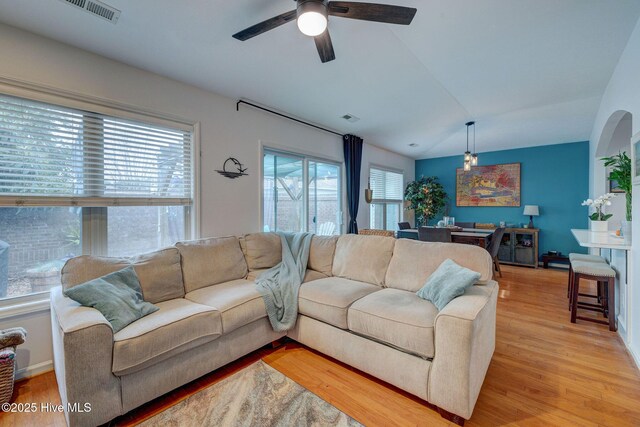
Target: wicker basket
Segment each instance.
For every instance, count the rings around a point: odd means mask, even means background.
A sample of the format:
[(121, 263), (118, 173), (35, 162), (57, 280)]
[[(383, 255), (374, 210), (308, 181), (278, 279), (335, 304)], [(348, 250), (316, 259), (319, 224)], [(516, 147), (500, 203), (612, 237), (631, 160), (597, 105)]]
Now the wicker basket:
[(15, 377), (15, 347), (7, 347), (7, 348), (0, 350), (0, 353), (5, 353), (10, 352), (14, 354), (12, 358), (3, 363), (0, 363), (0, 404), (8, 403), (12, 399)]

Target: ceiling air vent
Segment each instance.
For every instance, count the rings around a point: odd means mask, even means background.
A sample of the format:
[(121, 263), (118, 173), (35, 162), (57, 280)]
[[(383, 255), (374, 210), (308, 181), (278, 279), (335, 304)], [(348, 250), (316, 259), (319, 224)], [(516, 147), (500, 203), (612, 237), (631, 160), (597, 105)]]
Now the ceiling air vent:
[(103, 19), (115, 24), (120, 16), (121, 11), (110, 6), (106, 4), (96, 0), (60, 0), (66, 3), (74, 6)]
[(351, 114), (346, 114), (341, 117), (351, 123), (354, 123), (360, 120), (361, 119)]

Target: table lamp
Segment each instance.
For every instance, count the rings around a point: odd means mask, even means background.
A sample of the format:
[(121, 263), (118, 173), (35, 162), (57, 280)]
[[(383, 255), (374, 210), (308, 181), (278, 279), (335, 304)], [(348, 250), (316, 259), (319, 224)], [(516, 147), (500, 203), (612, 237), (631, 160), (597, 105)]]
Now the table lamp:
[(523, 215), (527, 215), (530, 217), (530, 221), (528, 225), (528, 228), (534, 228), (533, 220), (533, 216), (539, 216), (539, 207), (536, 205), (525, 205)]

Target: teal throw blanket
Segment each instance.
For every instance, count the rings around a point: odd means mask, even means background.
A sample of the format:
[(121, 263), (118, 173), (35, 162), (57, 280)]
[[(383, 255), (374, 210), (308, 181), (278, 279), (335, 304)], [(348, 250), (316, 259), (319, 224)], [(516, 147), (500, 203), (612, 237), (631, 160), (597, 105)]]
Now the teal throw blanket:
[(262, 296), (266, 306), (267, 314), (274, 331), (286, 331), (292, 329), (295, 325), (298, 312), (298, 293), (306, 272), (312, 233), (277, 233), (280, 235), (282, 250), (282, 261), (259, 276), (256, 281), (256, 288)]

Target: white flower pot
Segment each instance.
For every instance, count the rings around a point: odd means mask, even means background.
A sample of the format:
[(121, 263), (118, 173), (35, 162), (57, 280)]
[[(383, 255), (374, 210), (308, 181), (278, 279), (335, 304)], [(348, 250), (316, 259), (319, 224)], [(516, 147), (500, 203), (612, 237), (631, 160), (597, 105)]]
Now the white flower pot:
[(628, 221), (624, 220), (622, 221), (621, 222), (621, 228), (622, 234), (625, 238), (626, 239), (631, 239), (631, 235), (632, 225), (631, 221)]
[(608, 230), (608, 221), (598, 221), (590, 220), (590, 230), (594, 232), (607, 232)]

